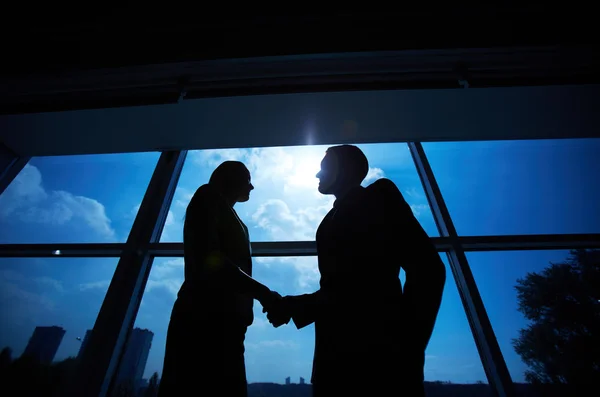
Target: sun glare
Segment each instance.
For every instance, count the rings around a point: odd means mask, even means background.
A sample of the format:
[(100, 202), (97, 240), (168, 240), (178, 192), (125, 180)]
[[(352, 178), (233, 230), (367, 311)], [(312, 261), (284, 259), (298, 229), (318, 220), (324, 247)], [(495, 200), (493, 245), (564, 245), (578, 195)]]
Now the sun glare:
[(299, 187), (316, 188), (318, 185), (318, 180), (315, 176), (320, 169), (320, 164), (322, 157), (315, 154), (306, 154), (308, 155), (303, 155), (294, 160), (294, 166), (288, 178), (288, 183)]

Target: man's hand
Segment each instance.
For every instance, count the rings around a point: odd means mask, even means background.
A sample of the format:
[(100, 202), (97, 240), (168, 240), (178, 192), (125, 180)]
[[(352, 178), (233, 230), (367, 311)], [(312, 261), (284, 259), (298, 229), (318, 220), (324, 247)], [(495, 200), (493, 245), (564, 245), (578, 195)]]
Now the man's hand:
[(282, 300), (282, 296), (278, 293), (274, 291), (268, 291), (268, 293), (264, 294), (259, 301), (263, 307), (263, 313), (271, 308), (275, 306)]
[(272, 305), (267, 307), (263, 306), (263, 313), (267, 313), (267, 317), (270, 323), (276, 328), (282, 325), (289, 323), (291, 316), (291, 310), (289, 297), (281, 298), (281, 297), (276, 301)]

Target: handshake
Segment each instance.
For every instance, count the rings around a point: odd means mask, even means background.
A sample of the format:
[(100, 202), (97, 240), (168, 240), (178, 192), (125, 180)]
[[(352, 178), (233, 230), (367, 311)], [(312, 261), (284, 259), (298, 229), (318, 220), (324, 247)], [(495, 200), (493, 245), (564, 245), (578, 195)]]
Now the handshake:
[(289, 322), (292, 316), (292, 300), (290, 296), (283, 297), (278, 293), (274, 291), (270, 293), (268, 298), (261, 301), (263, 308), (263, 313), (267, 313), (267, 318), (272, 325), (276, 328)]

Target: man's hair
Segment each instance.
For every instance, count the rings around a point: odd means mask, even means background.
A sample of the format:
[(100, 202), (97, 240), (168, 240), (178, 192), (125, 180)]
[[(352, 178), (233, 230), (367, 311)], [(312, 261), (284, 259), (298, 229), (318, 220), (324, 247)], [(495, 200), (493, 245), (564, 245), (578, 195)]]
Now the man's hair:
[(344, 179), (351, 182), (360, 183), (364, 180), (368, 173), (369, 165), (367, 158), (359, 147), (352, 145), (339, 145), (335, 146), (329, 147), (326, 152), (335, 156), (338, 162), (340, 176)]
[(209, 180), (209, 184), (214, 186), (223, 194), (227, 195), (233, 193), (245, 183), (247, 182), (247, 178), (249, 171), (243, 163), (238, 161), (225, 161), (218, 166), (213, 172)]

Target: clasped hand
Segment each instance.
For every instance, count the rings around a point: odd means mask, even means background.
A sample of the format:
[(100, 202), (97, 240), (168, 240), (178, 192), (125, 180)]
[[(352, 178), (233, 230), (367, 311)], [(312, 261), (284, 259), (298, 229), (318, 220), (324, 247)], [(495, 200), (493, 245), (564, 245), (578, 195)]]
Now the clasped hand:
[(266, 302), (262, 302), (263, 308), (263, 313), (267, 313), (267, 318), (272, 325), (276, 328), (282, 325), (289, 323), (291, 316), (291, 310), (288, 297), (283, 297), (279, 294), (273, 291), (271, 299)]

